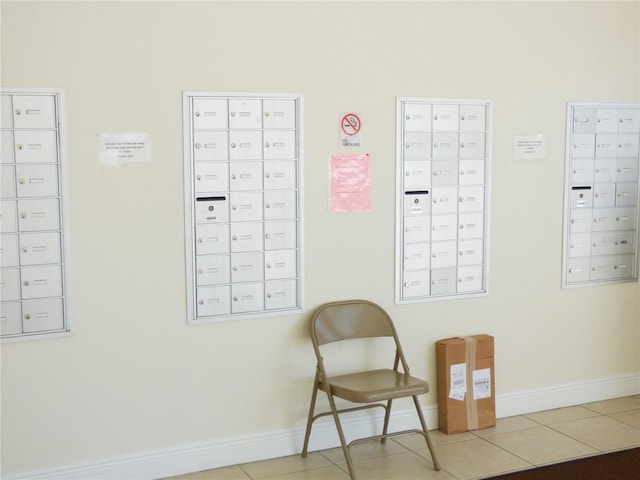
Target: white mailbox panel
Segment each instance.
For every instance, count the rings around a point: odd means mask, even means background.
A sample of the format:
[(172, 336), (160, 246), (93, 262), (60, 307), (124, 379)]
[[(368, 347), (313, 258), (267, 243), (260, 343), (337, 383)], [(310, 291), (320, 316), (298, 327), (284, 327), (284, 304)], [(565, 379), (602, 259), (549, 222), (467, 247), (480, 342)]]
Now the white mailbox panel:
[(295, 100), (287, 99), (263, 99), (263, 127), (266, 129), (296, 129), (296, 104)]
[(225, 99), (199, 98), (193, 98), (192, 121), (195, 130), (222, 129), (228, 128), (228, 101)]
[(431, 140), (432, 136), (431, 133), (417, 132), (407, 132), (404, 136), (403, 150), (405, 159), (422, 160), (426, 160), (431, 159)]
[(262, 128), (262, 100), (251, 98), (247, 99), (237, 98), (229, 99), (229, 128), (234, 129), (257, 129)]
[(43, 299), (29, 300), (24, 301), (22, 306), (23, 326), (24, 333), (31, 333), (60, 330), (64, 328), (64, 313), (62, 299), (58, 298), (41, 298)]
[(221, 315), (225, 315), (231, 313), (231, 286), (226, 286), (204, 287), (196, 289), (196, 301), (197, 315), (203, 317)]
[(194, 150), (193, 155), (194, 161), (224, 161), (229, 159), (229, 148), (228, 135), (227, 131), (199, 131), (193, 133)]
[(2, 166), (0, 191), (2, 199), (0, 234), (2, 273), (0, 298), (2, 314), (2, 340), (9, 341), (68, 333), (71, 325), (67, 305), (68, 294), (67, 281), (68, 255), (66, 217), (65, 130), (63, 91), (56, 89), (2, 89), (2, 118), (0, 124)]
[(46, 95), (34, 94), (32, 95), (13, 95), (13, 125), (15, 129), (54, 129), (56, 126), (56, 120), (55, 95)]
[(417, 216), (413, 217), (405, 217), (404, 222), (403, 237), (405, 245), (406, 244), (422, 242), (428, 242), (430, 239), (430, 235), (431, 217), (427, 216)]
[(433, 118), (433, 131), (459, 131), (459, 105), (455, 104), (435, 104), (432, 106)]
[[(609, 182), (616, 182), (616, 166), (617, 162), (615, 158), (597, 158), (595, 161), (594, 178), (584, 177), (581, 183), (586, 183), (590, 184), (594, 182), (600, 183)], [(586, 160), (574, 160), (574, 162), (583, 162)], [(585, 161), (590, 162), (590, 159)]]
[(423, 188), (431, 184), (431, 166), (432, 162), (428, 161), (406, 161), (404, 164), (404, 184), (405, 188)]
[(269, 190), (278, 189), (282, 190), (287, 189), (291, 190), (296, 188), (297, 183), (296, 166), (296, 161), (270, 161), (268, 162), (264, 162), (263, 171), (264, 169), (264, 186), (265, 190)]
[(431, 105), (420, 103), (406, 103), (405, 106), (403, 120), (404, 131), (409, 132), (415, 131), (422, 132), (431, 131), (431, 115), (432, 109)]
[(452, 214), (447, 215), (432, 215), (431, 220), (431, 240), (434, 241), (456, 240), (458, 235), (458, 215)]
[(17, 268), (4, 268), (0, 270), (0, 298), (4, 301), (14, 301), (20, 299), (20, 270)]
[(0, 133), (0, 163), (14, 163), (14, 141), (13, 143), (14, 136), (13, 132), (9, 130), (2, 130)]
[(196, 258), (196, 285), (201, 286), (230, 283), (230, 258), (226, 255), (203, 255)]
[[(638, 147), (640, 135), (640, 105), (602, 104), (583, 104), (569, 103), (567, 114), (567, 141), (566, 160), (567, 170), (565, 192), (565, 217), (563, 259), (563, 287), (597, 285), (615, 282), (637, 280), (638, 250), (638, 192), (640, 153)], [(589, 163), (593, 161), (593, 176), (589, 175)], [(592, 155), (590, 142), (594, 137), (594, 150)], [(582, 166), (584, 171), (576, 172)]]
[(263, 190), (263, 181), (262, 162), (232, 162), (229, 167), (229, 187), (231, 191)]
[(18, 197), (54, 197), (58, 195), (58, 178), (57, 165), (16, 165), (16, 171), (17, 183), (16, 192)]
[(484, 160), (459, 160), (459, 175), (458, 182), (460, 186), (471, 185), (483, 185), (485, 181), (485, 164)]
[(229, 252), (230, 244), (229, 225), (227, 224), (212, 225), (206, 224), (199, 224), (195, 226), (195, 251), (196, 255), (202, 255), (221, 254)]
[(231, 232), (231, 245), (230, 252), (236, 252), (259, 251), (263, 250), (263, 224), (260, 222), (238, 222), (230, 224)]
[(479, 265), (471, 266), (459, 267), (457, 273), (457, 292), (461, 293), (481, 291), (483, 286), (483, 267)]
[(300, 203), (302, 175), (302, 97), (298, 95), (231, 94), (227, 93), (185, 92), (183, 98), (186, 242), (186, 262), (188, 309), (188, 323), (213, 322), (263, 316), (279, 311), (301, 311), (301, 292), (302, 263)]
[(452, 294), (456, 292), (457, 283), (456, 268), (449, 268), (445, 269), (431, 270), (431, 295), (445, 295)]
[(430, 243), (418, 243), (416, 244), (409, 244), (404, 246), (404, 258), (403, 267), (405, 271), (420, 270), (425, 270), (430, 268)]
[(406, 298), (421, 297), (430, 295), (430, 270), (424, 270), (422, 271), (410, 271), (404, 272), (402, 285), (403, 295)]
[(459, 134), (451, 132), (433, 132), (433, 144), (432, 157), (435, 159), (454, 159), (459, 157), (459, 148), (458, 144), (459, 140)]
[(292, 130), (265, 130), (263, 138), (264, 144), (264, 154), (263, 158), (266, 160), (279, 159), (292, 159), (296, 158), (296, 132)]
[(486, 106), (482, 105), (460, 105), (460, 132), (479, 131), (485, 132), (486, 128)]
[(0, 168), (0, 198), (14, 198), (16, 195), (16, 188), (15, 167), (12, 165), (2, 165)]
[(2, 336), (17, 335), (22, 333), (21, 304), (20, 302), (13, 302), (3, 301), (0, 305), (0, 333)]
[(267, 310), (286, 309), (291, 309), (296, 307), (298, 301), (297, 296), (297, 281), (293, 278), (288, 280), (269, 281), (265, 283), (265, 307)]
[(56, 264), (61, 263), (62, 260), (60, 247), (61, 243), (60, 232), (45, 232), (41, 233), (20, 234), (20, 265)]
[(2, 200), (0, 203), (0, 219), (2, 223), (2, 233), (17, 232), (17, 206), (15, 200)]
[(56, 131), (47, 131), (27, 130), (23, 131), (15, 130), (14, 137), (15, 159), (16, 163), (57, 163), (58, 155), (58, 140)]
[(245, 160), (259, 160), (263, 158), (262, 145), (262, 131), (255, 131), (231, 130), (229, 133), (229, 141), (230, 151), (229, 156), (232, 161)]
[(457, 260), (457, 242), (453, 241), (448, 241), (444, 242), (433, 242), (431, 245), (431, 268), (439, 268), (456, 266)]
[(5, 234), (0, 237), (0, 267), (11, 267), (18, 266), (19, 262), (18, 249), (18, 235)]
[(229, 190), (229, 167), (227, 163), (217, 162), (199, 162), (194, 165), (194, 190), (196, 193), (219, 192), (224, 192)]
[(261, 283), (241, 283), (232, 285), (232, 313), (244, 313), (264, 310), (264, 285)]
[(272, 250), (264, 253), (264, 272), (266, 280), (293, 278), (297, 277), (297, 269), (296, 250)]
[[(396, 279), (396, 298), (398, 303), (412, 303), (464, 295), (481, 295), (487, 293), (486, 276), (488, 265), (487, 213), (485, 200), (488, 196), (491, 150), (491, 101), (399, 98), (397, 102), (397, 206)], [(593, 151), (591, 157), (591, 177), (593, 177)], [(595, 129), (590, 139), (595, 143)]]
[(57, 199), (23, 199), (17, 201), (19, 215), (18, 222), (20, 232), (48, 230), (56, 230), (60, 229), (59, 211), (59, 203)]
[(436, 186), (455, 186), (459, 184), (458, 171), (458, 160), (435, 160), (431, 162), (432, 168), (432, 172), (431, 185)]
[(272, 222), (264, 222), (264, 250), (287, 249), (297, 248), (297, 241), (296, 234), (297, 230), (295, 221), (276, 221)]

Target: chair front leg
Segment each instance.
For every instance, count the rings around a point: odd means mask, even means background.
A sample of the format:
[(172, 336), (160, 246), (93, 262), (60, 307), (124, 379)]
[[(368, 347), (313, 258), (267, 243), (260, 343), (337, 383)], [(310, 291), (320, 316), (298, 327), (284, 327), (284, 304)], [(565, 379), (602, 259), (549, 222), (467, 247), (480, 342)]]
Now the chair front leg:
[(387, 405), (385, 409), (385, 415), (384, 420), (383, 429), (382, 433), (383, 437), (381, 440), (381, 443), (386, 443), (386, 435), (388, 431), (388, 427), (389, 423), (390, 415), (392, 404), (392, 399), (388, 399)]

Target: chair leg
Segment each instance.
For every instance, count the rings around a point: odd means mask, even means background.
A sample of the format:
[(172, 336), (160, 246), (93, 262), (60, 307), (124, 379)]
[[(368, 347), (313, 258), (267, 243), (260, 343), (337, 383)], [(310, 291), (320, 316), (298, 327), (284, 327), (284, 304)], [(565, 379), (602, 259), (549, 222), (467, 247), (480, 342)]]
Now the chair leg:
[(386, 435), (388, 431), (388, 427), (389, 423), (391, 409), (392, 403), (392, 399), (389, 399), (385, 410), (385, 414), (382, 435), (383, 433), (383, 438), (381, 439), (381, 443), (386, 443)]
[(440, 465), (436, 455), (435, 449), (429, 434), (426, 423), (419, 404), (417, 396), (412, 396), (420, 422), (423, 430), (425, 439), (433, 461), (435, 470), (440, 470)]
[(316, 373), (310, 406), (308, 418), (305, 435), (302, 453), (302, 457), (306, 457), (308, 452), (308, 446), (312, 427), (316, 401), (318, 391), (319, 383), (319, 375), (320, 374)]
[(333, 397), (330, 392), (327, 392), (327, 395), (338, 433), (344, 455), (346, 460), (349, 473), (351, 480), (356, 480), (356, 476), (353, 464), (349, 450), (339, 418), (337, 409)]

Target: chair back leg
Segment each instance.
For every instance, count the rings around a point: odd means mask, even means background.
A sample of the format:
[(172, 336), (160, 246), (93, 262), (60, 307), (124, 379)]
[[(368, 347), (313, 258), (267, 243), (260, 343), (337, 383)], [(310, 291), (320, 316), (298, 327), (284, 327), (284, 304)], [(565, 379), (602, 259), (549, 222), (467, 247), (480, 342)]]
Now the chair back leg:
[(435, 470), (440, 470), (440, 465), (436, 455), (435, 449), (429, 434), (427, 427), (426, 422), (422, 413), (417, 396), (412, 396), (414, 403), (422, 428), (427, 445), (432, 458)]

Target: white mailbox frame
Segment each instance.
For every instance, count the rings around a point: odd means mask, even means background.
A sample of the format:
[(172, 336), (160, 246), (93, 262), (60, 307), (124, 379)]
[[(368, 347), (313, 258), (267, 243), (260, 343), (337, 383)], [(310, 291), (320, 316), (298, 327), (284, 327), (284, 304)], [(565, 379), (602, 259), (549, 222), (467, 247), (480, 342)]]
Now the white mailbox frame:
[[(183, 97), (186, 279), (188, 325), (298, 313), (303, 309), (303, 153), (303, 98), (300, 94), (245, 93), (185, 91)], [(196, 256), (207, 254), (229, 256), (229, 280), (211, 285), (197, 285)], [(228, 176), (225, 189), (218, 191), (196, 191), (196, 161), (226, 163)], [(280, 278), (264, 263), (279, 253), (268, 244), (275, 232), (279, 241), (285, 232), (290, 232), (292, 224), (295, 238), (279, 244), (282, 255), (295, 261), (295, 277)], [(198, 199), (209, 198), (223, 209), (220, 216), (211, 223), (219, 228), (206, 228)], [(220, 149), (210, 159), (195, 158), (197, 140), (222, 139)], [(282, 166), (284, 161), (295, 178), (279, 184), (264, 178), (272, 172), (263, 166)], [(218, 232), (208, 241), (224, 240), (219, 248), (213, 244), (203, 254), (197, 251), (196, 230)], [(251, 259), (262, 258), (262, 265), (243, 264), (244, 276), (237, 264), (234, 272), (232, 259)], [(202, 310), (210, 313), (198, 315), (198, 302), (202, 302)], [(279, 106), (287, 106), (283, 111), (272, 110)], [(295, 289), (295, 298), (285, 296)], [(201, 110), (202, 114), (196, 121), (195, 112)], [(293, 205), (282, 203), (292, 198)], [(288, 148), (275, 152), (285, 144)], [(289, 276), (294, 267), (286, 269)], [(246, 274), (249, 268), (253, 269), (253, 274)], [(257, 231), (262, 238), (254, 238)], [(227, 238), (219, 236), (224, 231)], [(200, 149), (208, 145), (198, 144)]]
[[(637, 146), (640, 141), (640, 104), (568, 102), (567, 107), (562, 270), (562, 289), (632, 282), (637, 282), (640, 268), (640, 251), (638, 238), (640, 231), (640, 153)], [(607, 217), (621, 211), (625, 219), (631, 214), (631, 228), (615, 228), (615, 222)], [(631, 182), (627, 171), (620, 179), (616, 178), (618, 168), (614, 168), (615, 172), (609, 171), (619, 163), (626, 171), (635, 166), (635, 177)], [(627, 145), (610, 142), (615, 137), (627, 142), (635, 140), (635, 149), (631, 153)], [(621, 112), (629, 114), (620, 119)], [(628, 239), (636, 244), (630, 247)]]
[[(69, 275), (70, 269), (70, 250), (67, 156), (65, 94), (63, 89), (52, 88), (3, 87), (1, 91), (3, 103), (3, 120), (0, 126), (4, 139), (24, 141), (32, 136), (47, 139), (43, 147), (52, 151), (34, 160), (17, 158), (19, 145), (13, 145), (11, 151), (14, 156), (11, 162), (2, 163), (3, 166), (12, 165), (15, 171), (15, 181), (19, 183), (18, 170), (32, 170), (40, 165), (50, 173), (54, 170), (57, 177), (49, 190), (40, 192), (36, 190), (22, 191), (17, 189), (12, 198), (2, 198), (16, 205), (11, 211), (17, 216), (12, 220), (5, 219), (8, 225), (15, 227), (15, 232), (7, 232), (4, 228), (0, 229), (1, 234), (32, 239), (34, 235), (42, 234), (42, 238), (56, 238), (59, 242), (59, 251), (55, 255), (55, 260), (48, 258), (43, 262), (20, 260), (15, 268), (20, 273), (25, 269), (25, 274), (36, 271), (53, 272), (60, 276), (60, 284), (49, 290), (43, 287), (50, 279), (47, 275), (39, 275), (36, 280), (40, 285), (33, 293), (22, 293), (16, 301), (3, 301), (3, 310), (13, 315), (20, 314), (21, 331), (2, 335), (2, 343), (67, 336), (72, 333), (71, 299)], [(47, 212), (58, 217), (55, 225), (47, 224), (45, 229), (24, 227), (18, 219), (19, 211), (18, 205), (33, 204), (38, 201), (49, 206), (55, 201), (57, 207)], [(53, 108), (53, 124), (44, 127), (30, 120), (22, 120), (23, 125), (16, 125), (13, 120), (16, 97), (25, 102), (23, 107), (37, 109), (44, 105)], [(55, 304), (55, 310), (38, 313), (33, 311), (37, 318), (29, 318), (30, 324), (25, 323), (34, 306)], [(24, 243), (19, 258), (29, 250)], [(11, 112), (5, 111), (9, 105), (5, 101), (11, 102)], [(36, 292), (45, 292), (46, 296), (40, 297)], [(3, 153), (9, 151), (7, 147), (3, 146)], [(27, 281), (25, 276), (20, 282)]]
[[(395, 290), (396, 303), (400, 304), (483, 296), (488, 295), (489, 249), (490, 184), (492, 141), (492, 100), (403, 97), (396, 97), (396, 267)], [(477, 240), (475, 244), (483, 246), (481, 254), (474, 252), (475, 257), (483, 259), (479, 264), (467, 264), (458, 260), (466, 253), (459, 250), (471, 240)], [(460, 221), (481, 218), (481, 228), (474, 224), (475, 234), (470, 237), (460, 234)], [(429, 250), (430, 261), (415, 262), (416, 249), (423, 252)], [(448, 230), (453, 216), (456, 220), (454, 227), (456, 231), (438, 232), (435, 237), (433, 231), (444, 225)], [(469, 162), (479, 162), (473, 170), (474, 180), (468, 181), (464, 175), (469, 172)], [(470, 138), (474, 147), (469, 154), (464, 149)], [(408, 269), (404, 267), (405, 254), (409, 263)], [(416, 248), (413, 243), (423, 244), (423, 249)], [(455, 258), (450, 258), (455, 243)], [(433, 220), (447, 220), (446, 225)], [(481, 199), (475, 195), (482, 190)], [(484, 112), (484, 118), (477, 117)], [(479, 271), (481, 279), (476, 278)]]

